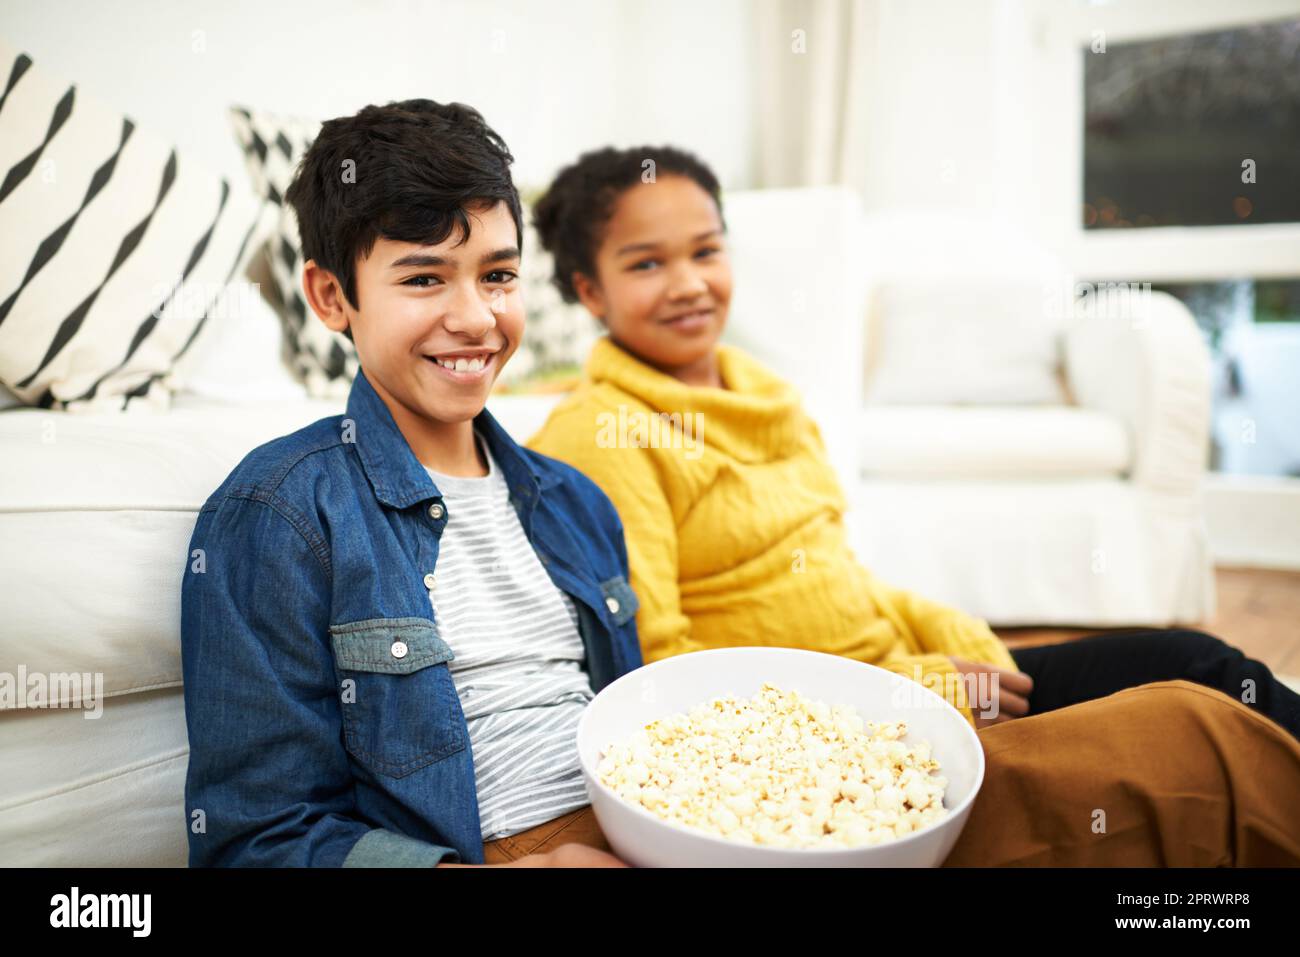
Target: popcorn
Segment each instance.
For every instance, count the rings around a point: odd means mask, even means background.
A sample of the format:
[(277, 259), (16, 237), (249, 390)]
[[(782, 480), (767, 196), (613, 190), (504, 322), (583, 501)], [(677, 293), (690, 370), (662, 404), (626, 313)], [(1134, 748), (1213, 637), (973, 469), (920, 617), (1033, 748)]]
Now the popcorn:
[(602, 748), (596, 776), (619, 795), (663, 819), (729, 839), (761, 845), (819, 849), (877, 844), (910, 834), (944, 818), (943, 796), (947, 783), (927, 741), (911, 746), (901, 740), (907, 733), (906, 722), (864, 722), (852, 707), (827, 705), (765, 682), (759, 693), (747, 701), (726, 695), (648, 724), (625, 741)]

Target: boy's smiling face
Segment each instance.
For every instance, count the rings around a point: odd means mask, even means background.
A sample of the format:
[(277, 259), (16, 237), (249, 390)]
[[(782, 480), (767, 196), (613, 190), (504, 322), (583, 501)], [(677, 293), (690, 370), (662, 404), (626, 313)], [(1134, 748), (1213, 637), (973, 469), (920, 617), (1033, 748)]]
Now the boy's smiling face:
[(654, 183), (639, 183), (620, 194), (595, 253), (596, 281), (579, 273), (574, 278), (575, 289), (584, 305), (605, 323), (613, 340), (649, 364), (692, 385), (719, 385), (714, 348), (725, 326), (733, 283), (719, 211), (711, 196), (688, 176), (662, 175)]
[(356, 264), (357, 310), (341, 294), (332, 275), (309, 261), (303, 282), (314, 309), (329, 328), (340, 332), (350, 327), (362, 370), (419, 456), (419, 432), (468, 423), (483, 409), (496, 378), (522, 339), (525, 315), (518, 276), (520, 261), (515, 222), (504, 202), (491, 206), (466, 208), (471, 228), (467, 240), (456, 230), (435, 247), (378, 237), (369, 255)]

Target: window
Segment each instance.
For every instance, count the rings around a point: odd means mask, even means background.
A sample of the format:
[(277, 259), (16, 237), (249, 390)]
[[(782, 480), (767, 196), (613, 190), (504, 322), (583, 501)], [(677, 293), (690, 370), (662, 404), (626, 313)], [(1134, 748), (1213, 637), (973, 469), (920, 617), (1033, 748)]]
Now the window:
[(1300, 345), (1300, 279), (1269, 281), (1244, 278), (1230, 281), (1174, 283), (1151, 283), (1151, 290), (1167, 292), (1182, 301), (1193, 314), (1212, 354), (1211, 471), (1232, 474), (1300, 477)]
[(1083, 227), (1090, 230), (1154, 227), (1300, 222), (1300, 17), (1229, 29), (1084, 48)]

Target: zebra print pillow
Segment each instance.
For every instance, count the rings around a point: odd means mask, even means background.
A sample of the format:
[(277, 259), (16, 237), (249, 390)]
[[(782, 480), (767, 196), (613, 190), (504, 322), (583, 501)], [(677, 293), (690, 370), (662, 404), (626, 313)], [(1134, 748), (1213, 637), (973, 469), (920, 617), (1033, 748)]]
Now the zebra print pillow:
[(312, 397), (346, 397), (359, 364), (353, 343), (341, 334), (333, 332), (314, 316), (302, 292), (301, 279), (305, 263), (295, 211), (283, 200), (299, 164), (320, 128), (321, 123), (250, 110), (237, 106), (230, 109), (230, 119), (243, 153), (255, 192), (275, 211), (275, 228), (267, 247), (271, 272), (280, 298), (279, 311), (284, 327), (286, 358)]
[(239, 279), (256, 244), (261, 204), (242, 182), (238, 188), (179, 154), (166, 141), (36, 66), (30, 57), (0, 42), (0, 329), (0, 380), (27, 405), (74, 411), (170, 406), (170, 394), (181, 386), (175, 367), (208, 322), (220, 321), (218, 302), (228, 282)]

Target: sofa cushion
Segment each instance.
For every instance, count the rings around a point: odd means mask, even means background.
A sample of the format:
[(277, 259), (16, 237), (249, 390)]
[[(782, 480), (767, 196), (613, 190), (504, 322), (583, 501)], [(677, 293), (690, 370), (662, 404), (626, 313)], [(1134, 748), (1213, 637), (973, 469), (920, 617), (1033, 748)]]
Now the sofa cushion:
[(1121, 475), (1131, 464), (1129, 436), (1121, 422), (1102, 413), (1070, 406), (1019, 407), (1011, 406), (966, 407), (958, 406), (867, 406), (861, 416), (860, 431), (863, 476), (903, 476), (961, 478), (1107, 477)]
[(1063, 322), (1051, 308), (1047, 295), (1054, 288), (1031, 280), (959, 278), (940, 279), (902, 278), (879, 283), (873, 288), (868, 312), (866, 398), (871, 403), (908, 405), (927, 404), (1059, 404), (1068, 400), (1060, 374), (1060, 339)]
[(0, 856), (8, 867), (185, 867), (188, 859), (184, 790), (189, 748), (182, 690), (175, 688), (113, 697), (79, 708), (32, 709), (0, 716), (0, 751), (5, 757), (5, 774), (0, 775)]

